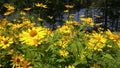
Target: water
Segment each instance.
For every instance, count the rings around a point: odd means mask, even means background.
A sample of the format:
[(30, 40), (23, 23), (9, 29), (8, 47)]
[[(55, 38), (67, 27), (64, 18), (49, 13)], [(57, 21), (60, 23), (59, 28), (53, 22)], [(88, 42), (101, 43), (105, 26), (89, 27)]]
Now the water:
[[(99, 9), (95, 8), (97, 9), (91, 9), (89, 10), (85, 8), (84, 9), (80, 9), (79, 13), (78, 11), (75, 11), (75, 13), (70, 13), (70, 15), (75, 14), (74, 20), (79, 21), (77, 22), (81, 22), (80, 17), (82, 16), (87, 17), (91, 17), (95, 23), (96, 19), (96, 17), (94, 15), (104, 16), (103, 11), (102, 13)], [(114, 23), (113, 27), (112, 24), (113, 22), (110, 22), (110, 19), (108, 15), (108, 19), (107, 26), (108, 24), (107, 28), (108, 27), (111, 29), (115, 30), (116, 25), (115, 27), (116, 23), (117, 18), (114, 22)], [(13, 15), (8, 15), (10, 16), (6, 17), (8, 20), (11, 20), (15, 18)], [(119, 16), (118, 23), (119, 21), (118, 27), (118, 31), (120, 31), (120, 18)], [(63, 14), (63, 19), (62, 20), (68, 20), (67, 19), (67, 18), (66, 14)], [(60, 22), (56, 22), (55, 26), (62, 25), (64, 25)], [(45, 26), (50, 27), (50, 24), (48, 23), (44, 23)], [(104, 18), (101, 19), (101, 20), (104, 26), (105, 21), (104, 23)], [(1, 14), (0, 16), (0, 20), (4, 18)], [(56, 19), (56, 20), (60, 20), (62, 19), (60, 18), (61, 19), (57, 18)], [(119, 12), (120, 12), (120, 11), (119, 10)]]

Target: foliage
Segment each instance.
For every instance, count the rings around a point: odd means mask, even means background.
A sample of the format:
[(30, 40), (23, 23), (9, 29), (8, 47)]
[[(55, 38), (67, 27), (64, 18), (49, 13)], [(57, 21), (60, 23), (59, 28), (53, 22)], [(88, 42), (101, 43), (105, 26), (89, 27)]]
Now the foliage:
[(81, 68), (107, 68), (116, 68), (120, 67), (120, 60), (118, 60), (120, 56), (119, 51), (120, 53), (120, 36), (117, 34), (113, 33), (109, 30), (105, 31), (101, 31), (104, 29), (100, 28), (99, 27), (98, 31), (93, 31), (92, 33), (86, 32), (88, 31), (83, 30), (83, 28), (92, 27), (95, 25), (92, 20), (92, 18), (80, 18), (82, 21), (81, 25), (79, 22), (78, 22), (72, 19), (66, 20), (64, 25), (62, 26), (58, 26), (56, 30), (54, 30), (54, 31), (49, 28), (44, 27), (34, 23), (34, 21), (32, 21), (28, 18), (24, 17), (24, 15), (23, 14), (22, 18), (10, 21), (9, 21), (5, 18), (0, 21), (1, 22), (0, 29), (0, 67), (5, 68), (19, 68), (17, 67), (24, 68)]
[[(92, 18), (80, 18), (82, 22), (81, 24), (77, 21), (73, 19), (74, 15), (70, 16), (69, 13), (70, 10), (73, 9), (74, 5), (70, 3), (71, 4), (66, 4), (66, 0), (62, 5), (57, 5), (61, 3), (61, 1), (57, 0), (46, 1), (42, 0), (40, 2), (32, 0), (33, 4), (32, 5), (28, 3), (27, 4), (27, 6), (25, 6), (27, 0), (23, 1), (19, 1), (26, 7), (22, 7), (20, 8), (22, 9), (16, 12), (15, 10), (18, 10), (19, 6), (14, 6), (16, 1), (17, 0), (13, 0), (12, 4), (5, 3), (3, 6), (6, 9), (3, 14), (6, 17), (1, 20), (0, 21), (0, 67), (3, 68), (116, 68), (120, 67), (120, 53), (119, 55), (120, 49), (120, 35), (115, 33), (112, 33), (109, 29), (105, 32), (103, 28), (98, 28), (97, 32), (93, 30), (91, 33), (86, 30), (89, 27), (93, 27), (95, 26), (100, 27), (98, 26), (102, 24), (94, 24)], [(48, 14), (45, 13), (49, 12), (48, 10), (56, 11), (56, 9), (52, 9), (48, 6), (56, 7), (57, 6), (63, 6), (64, 4), (64, 6), (63, 10), (67, 10), (67, 12), (63, 11), (59, 12), (64, 12), (68, 15), (68, 19), (63, 22), (65, 22), (63, 26), (58, 26), (57, 25), (56, 30), (50, 29), (52, 28), (47, 28), (47, 26), (43, 26), (43, 24), (47, 22), (44, 18), (48, 18), (53, 21), (52, 22), (53, 26), (55, 24), (53, 20), (54, 19), (54, 15)], [(16, 18), (12, 20), (8, 20), (7, 17), (12, 14), (16, 16)], [(37, 15), (31, 14), (31, 10), (32, 11), (36, 13), (40, 12), (41, 13)], [(3, 2), (4, 4), (4, 1), (0, 1)], [(83, 2), (83, 0), (80, 1)]]

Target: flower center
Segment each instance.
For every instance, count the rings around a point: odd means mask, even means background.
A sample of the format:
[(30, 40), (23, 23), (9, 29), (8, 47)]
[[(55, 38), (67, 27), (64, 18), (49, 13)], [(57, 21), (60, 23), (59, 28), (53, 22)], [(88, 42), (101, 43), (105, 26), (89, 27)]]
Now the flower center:
[(20, 61), (20, 59), (18, 59), (15, 61), (19, 63)]
[(37, 31), (35, 30), (31, 30), (29, 34), (32, 38), (33, 37), (36, 35), (37, 35)]
[(8, 44), (8, 40), (6, 40), (5, 39), (4, 44)]

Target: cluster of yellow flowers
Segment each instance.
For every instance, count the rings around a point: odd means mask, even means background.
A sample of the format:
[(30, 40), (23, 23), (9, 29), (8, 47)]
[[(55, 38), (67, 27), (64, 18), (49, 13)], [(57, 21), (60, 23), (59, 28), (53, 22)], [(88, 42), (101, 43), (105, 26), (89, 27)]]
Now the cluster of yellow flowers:
[(12, 57), (11, 61), (13, 66), (11, 67), (14, 68), (32, 68), (34, 67), (30, 66), (30, 62), (29, 64), (28, 59), (27, 61), (24, 57), (24, 55), (20, 54), (14, 54)]
[[(23, 43), (30, 45), (35, 45), (36, 46), (42, 42), (43, 42), (44, 38), (47, 33), (48, 30), (46, 28), (40, 27), (36, 27), (38, 26), (34, 27), (34, 23), (33, 23), (28, 19), (23, 19), (21, 22), (21, 23), (14, 24), (10, 22), (5, 19), (2, 19), (0, 22), (1, 22), (0, 29), (0, 36), (1, 34), (0, 39), (0, 45), (1, 43), (0, 48), (1, 46), (4, 50), (5, 49), (10, 46), (10, 44), (14, 43), (14, 40), (15, 42), (17, 38), (17, 41), (21, 41)], [(6, 34), (5, 36), (3, 33), (3, 29)], [(21, 31), (19, 30), (23, 28), (25, 28), (25, 30), (21, 30)], [(10, 26), (9, 27), (9, 28), (6, 27)]]
[(69, 11), (69, 9), (71, 9), (75, 6), (71, 5), (65, 5), (66, 10), (63, 11), (66, 13), (70, 12)]
[[(7, 50), (7, 49), (12, 50), (6, 54), (10, 54), (12, 57), (10, 61), (12, 64), (12, 68), (31, 68), (33, 67), (29, 65), (32, 63), (27, 62), (29, 61), (25, 59), (24, 55), (18, 54), (19, 53), (15, 52), (17, 54), (13, 54), (14, 48), (16, 49), (14, 46), (18, 44), (21, 46), (24, 45), (29, 45), (25, 47), (36, 47), (36, 48), (40, 46), (41, 45), (45, 45), (49, 47), (43, 47), (47, 49), (45, 50), (46, 54), (48, 49), (49, 52), (50, 46), (48, 45), (52, 45), (54, 47), (52, 48), (57, 50), (53, 50), (53, 53), (49, 53), (52, 54), (56, 51), (55, 53), (58, 53), (54, 56), (58, 56), (57, 55), (61, 58), (65, 58), (66, 59), (70, 56), (68, 55), (73, 55), (79, 57), (80, 61), (81, 60), (85, 59), (87, 55), (87, 51), (86, 49), (88, 49), (88, 51), (92, 51), (90, 52), (96, 51), (100, 52), (104, 50), (102, 49), (107, 46), (107, 47), (111, 48), (112, 46), (112, 44), (107, 45), (106, 42), (108, 42), (108, 40), (111, 40), (117, 44), (120, 49), (120, 36), (117, 34), (112, 33), (110, 30), (104, 32), (100, 31), (104, 29), (100, 28), (99, 27), (98, 32), (94, 31), (92, 33), (88, 33), (80, 32), (80, 29), (82, 29), (82, 26), (86, 25), (90, 26), (94, 26), (94, 24), (92, 18), (80, 18), (82, 22), (82, 24), (79, 23), (79, 22), (72, 20), (66, 20), (64, 25), (60, 27), (59, 26), (56, 30), (52, 31), (52, 29), (43, 27), (44, 26), (38, 26), (33, 22), (29, 19), (27, 19), (23, 16), (20, 20), (18, 19), (19, 20), (14, 19), (13, 21), (9, 21), (5, 18), (1, 20), (0, 21), (0, 49)], [(12, 6), (8, 4), (7, 4), (3, 7), (7, 8), (7, 12), (3, 15), (8, 15), (14, 12), (15, 8)], [(42, 3), (36, 3), (35, 5), (36, 7), (47, 8), (47, 5), (45, 5)], [(73, 65), (68, 65), (64, 67), (67, 68), (75, 68), (75, 66)], [(73, 5), (65, 5), (66, 8), (69, 9), (73, 8)], [(32, 8), (24, 8), (25, 11), (28, 11)], [(25, 15), (24, 11), (21, 11), (20, 13), (21, 15)], [(38, 21), (45, 21), (41, 18), (38, 18)], [(49, 19), (53, 19), (53, 16), (48, 16)], [(81, 52), (78, 51), (81, 45)], [(77, 55), (74, 55), (75, 52), (79, 52)], [(70, 18), (74, 18), (74, 15), (70, 17)], [(72, 48), (73, 46), (74, 50), (72, 52)], [(0, 62), (0, 67), (2, 67), (1, 64)], [(76, 41), (75, 39), (77, 39), (77, 43)], [(83, 45), (85, 47), (82, 47)], [(99, 65), (94, 65), (97, 66)], [(50, 50), (52, 51), (52, 49)], [(75, 57), (74, 59), (76, 59)], [(8, 12), (10, 13), (7, 13)], [(86, 37), (83, 37), (84, 36)], [(78, 37), (80, 38), (77, 38)], [(41, 47), (42, 49), (42, 46)], [(56, 57), (55, 58), (56, 60)]]
[(94, 26), (94, 22), (93, 22), (92, 18), (80, 18), (80, 19), (82, 22), (82, 24), (87, 25), (85, 24), (92, 26)]
[(65, 25), (57, 29), (59, 31), (57, 32), (64, 33), (70, 33), (71, 32), (71, 28), (69, 28), (69, 27)]
[[(19, 21), (20, 20), (15, 20), (13, 21), (18, 23), (13, 23), (12, 21), (8, 21), (5, 17), (4, 19), (0, 20), (0, 49), (7, 50), (5, 49), (11, 50), (11, 48), (14, 48), (15, 44), (16, 43), (20, 42), (20, 45), (25, 44), (29, 46), (37, 46), (41, 44), (42, 42), (46, 40), (46, 36), (47, 34), (52, 36), (51, 34), (53, 33), (48, 29), (41, 26), (35, 26), (35, 23), (30, 21), (29, 19), (23, 19)], [(12, 63), (12, 67), (15, 68), (32, 68), (32, 67), (28, 65), (30, 64), (27, 59), (26, 61), (23, 57), (23, 55), (20, 55), (16, 54), (14, 55), (13, 56), (11, 61)], [(8, 54), (12, 55), (14, 53), (10, 51)]]
[(109, 39), (113, 40), (116, 44), (117, 42), (117, 44), (120, 49), (120, 36), (118, 34), (114, 34), (108, 29), (106, 32), (106, 34), (108, 38)]
[(5, 4), (4, 7), (7, 8), (7, 12), (4, 13), (5, 17), (6, 16), (14, 12), (15, 9), (14, 6), (9, 5), (11, 4)]
[(106, 47), (105, 46), (105, 44), (107, 40), (104, 35), (97, 33), (93, 33), (91, 37), (90, 38), (89, 42), (87, 44), (88, 49), (92, 50), (93, 51), (97, 51), (95, 50), (99, 51), (102, 51), (102, 48)]

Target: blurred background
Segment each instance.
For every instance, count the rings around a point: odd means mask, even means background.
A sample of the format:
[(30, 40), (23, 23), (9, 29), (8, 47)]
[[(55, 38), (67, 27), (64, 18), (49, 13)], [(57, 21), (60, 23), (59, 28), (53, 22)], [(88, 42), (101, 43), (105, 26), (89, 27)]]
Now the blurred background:
[[(23, 0), (0, 0), (0, 20), (4, 18), (7, 18), (9, 20), (13, 20), (14, 18), (19, 19), (20, 15), (18, 14), (21, 10), (22, 11), (26, 12), (26, 17), (30, 18), (30, 19), (35, 21), (37, 23), (43, 23), (40, 25), (45, 25), (49, 27), (54, 26), (54, 28), (58, 25), (63, 25), (66, 19), (68, 19), (69, 16), (73, 16), (74, 20), (76, 20), (80, 22), (80, 17), (89, 17), (93, 18), (95, 24), (96, 23), (103, 23), (102, 28), (103, 26), (106, 30), (108, 28), (114, 31), (120, 31), (120, 0)], [(15, 12), (9, 15), (6, 16), (3, 14), (7, 11), (5, 7), (3, 5), (7, 3), (15, 7)], [(36, 3), (41, 3), (47, 6), (46, 8), (40, 8), (35, 6)], [(38, 17), (41, 17), (39, 18), (45, 20), (43, 21), (37, 21)], [(23, 10), (26, 8), (30, 8), (30, 10)], [(70, 6), (74, 6), (73, 7), (69, 7)], [(67, 7), (65, 6), (69, 6)]]

